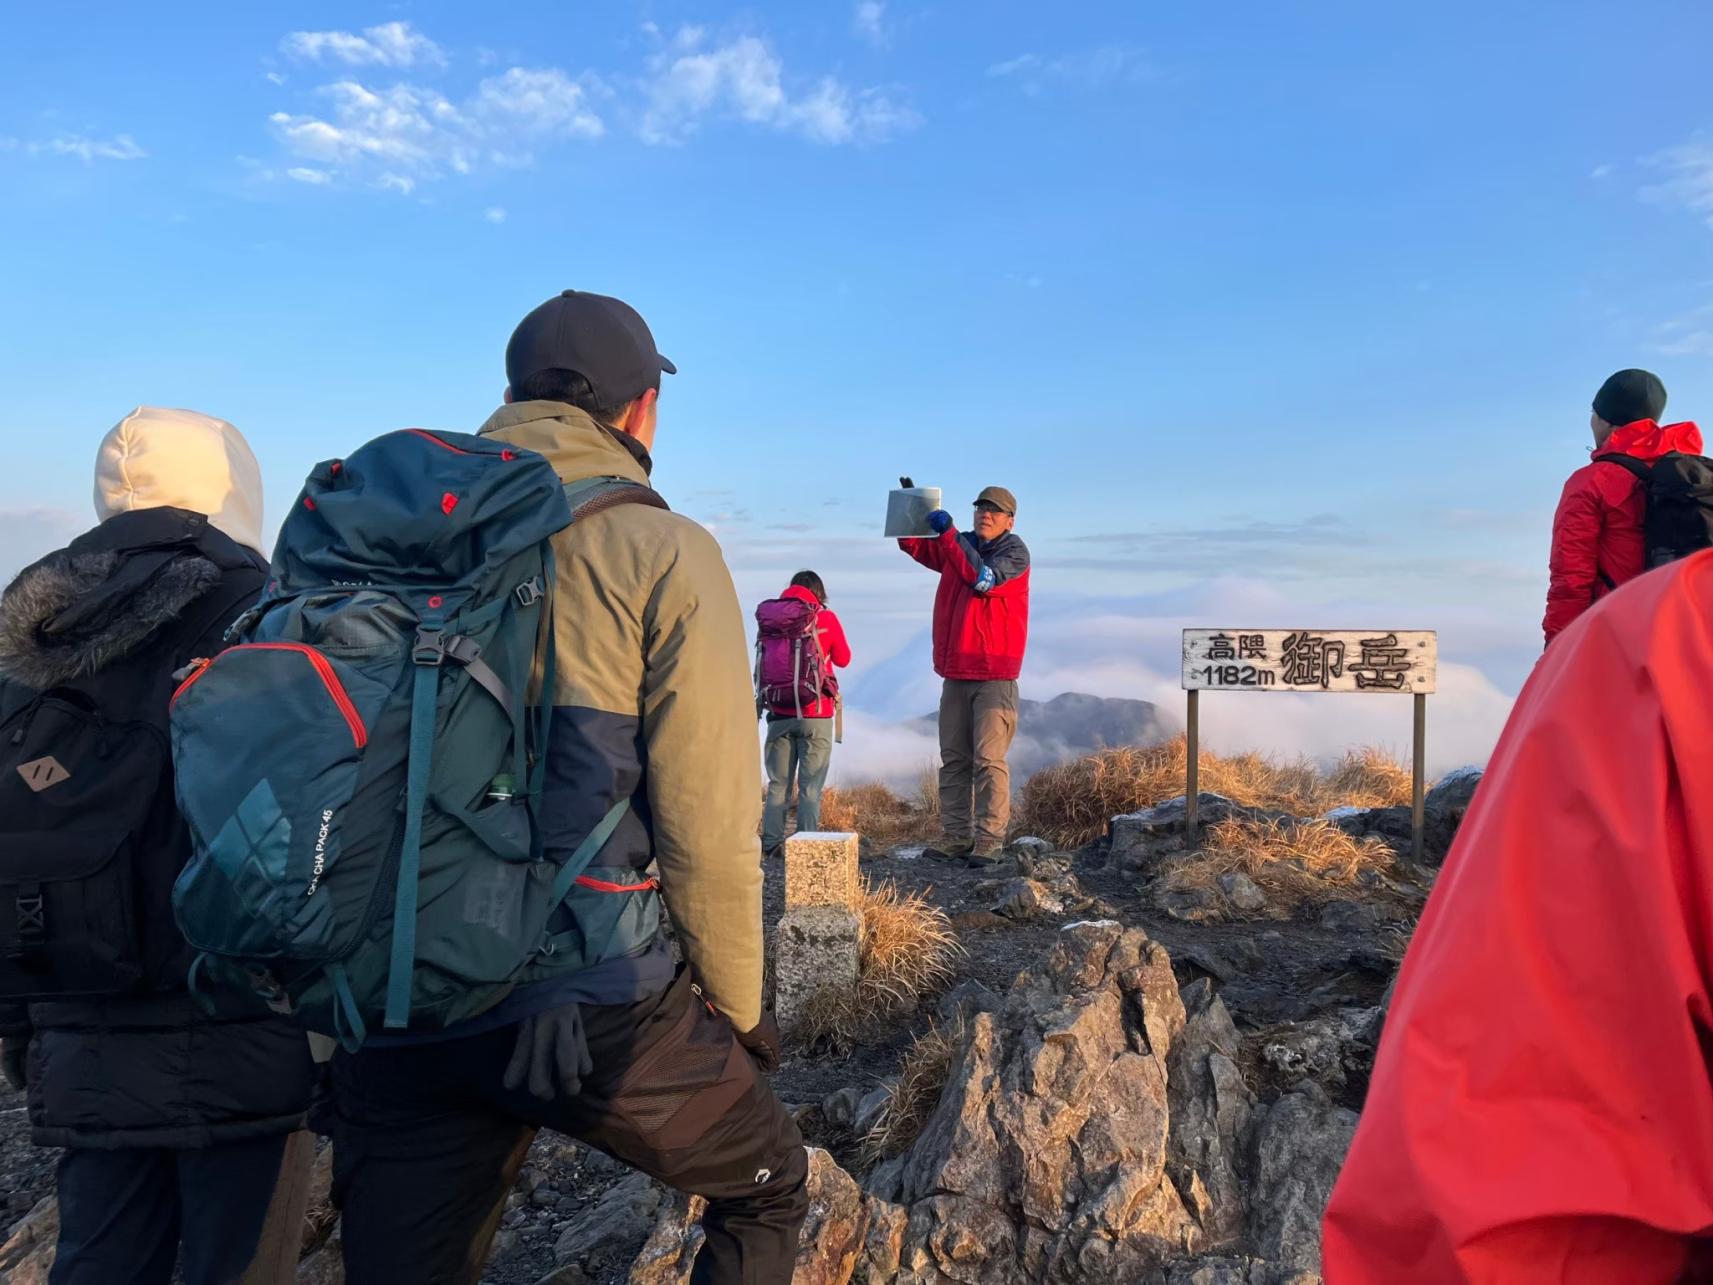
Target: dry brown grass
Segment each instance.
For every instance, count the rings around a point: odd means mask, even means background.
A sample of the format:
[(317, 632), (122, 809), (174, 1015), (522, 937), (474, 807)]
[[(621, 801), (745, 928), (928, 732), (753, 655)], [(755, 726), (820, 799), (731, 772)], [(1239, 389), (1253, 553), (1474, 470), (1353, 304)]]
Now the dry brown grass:
[(1381, 807), (1410, 804), (1412, 800), (1413, 782), (1411, 770), (1388, 752), (1376, 747), (1364, 747), (1347, 751), (1323, 779), (1323, 793), (1330, 801), (1326, 806)]
[(878, 1120), (861, 1141), (864, 1160), (871, 1164), (901, 1153), (915, 1142), (944, 1089), (952, 1062), (964, 1040), (965, 1026), (960, 1020), (948, 1025), (932, 1024), (914, 1040), (902, 1063), (898, 1079)]
[[(1184, 736), (1151, 746), (1115, 748), (1035, 773), (1025, 784), (1015, 830), (1036, 835), (1063, 847), (1077, 847), (1105, 833), (1111, 817), (1151, 807), (1184, 794), (1188, 752)], [(1220, 794), (1242, 805), (1311, 816), (1342, 804), (1368, 807), (1409, 801), (1410, 772), (1381, 750), (1367, 748), (1348, 752), (1330, 773), (1322, 776), (1307, 759), (1283, 760), (1252, 752), (1223, 757), (1204, 750), (1199, 755), (1199, 789)]]
[[(1226, 904), (1220, 895), (1219, 878), (1235, 871), (1247, 875), (1267, 894), (1268, 905), (1263, 915), (1285, 919), (1306, 908), (1347, 897), (1368, 869), (1383, 873), (1396, 863), (1391, 848), (1376, 837), (1353, 838), (1335, 825), (1322, 820), (1275, 822), (1230, 818), (1209, 827), (1202, 848), (1174, 858), (1162, 869), (1160, 889), (1164, 892), (1210, 892), (1214, 904)], [(1373, 897), (1372, 889), (1364, 889), (1364, 897)]]
[(865, 881), (860, 911), (859, 981), (856, 987), (830, 987), (816, 994), (804, 1008), (791, 1036), (801, 1044), (849, 1050), (858, 1035), (874, 1023), (913, 1009), (922, 997), (943, 988), (952, 976), (952, 960), (964, 950), (945, 912), (918, 893), (903, 894), (893, 883), (873, 885)]
[(924, 841), (931, 838), (938, 827), (937, 776), (932, 767), (923, 770), (915, 799), (905, 798), (885, 784), (875, 782), (825, 789), (822, 796), (821, 825), (826, 830), (856, 832), (881, 850), (912, 841)]

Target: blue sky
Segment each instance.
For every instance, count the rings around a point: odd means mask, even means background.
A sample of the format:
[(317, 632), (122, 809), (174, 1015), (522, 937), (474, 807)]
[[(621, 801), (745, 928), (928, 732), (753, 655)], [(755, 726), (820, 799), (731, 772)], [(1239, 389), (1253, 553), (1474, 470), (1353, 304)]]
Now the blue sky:
[[(1713, 120), (1704, 71), (1713, 15), (1704, 5), (1040, 4), (836, 0), (826, 4), (298, 4), (0, 7), (0, 441), (0, 574), (84, 525), (94, 442), (135, 403), (191, 406), (233, 420), (258, 448), (277, 517), (312, 463), (401, 424), (473, 428), (498, 404), (504, 339), (523, 312), (566, 285), (612, 292), (637, 304), (682, 372), (665, 389), (657, 482), (677, 506), (715, 529), (751, 599), (803, 564), (821, 570), (860, 650), (853, 704), (887, 718), (931, 695), (923, 637), (932, 583), (877, 537), (885, 491), (903, 471), (965, 500), (990, 481), (1014, 488), (1036, 561), (1038, 645), (1023, 680), (1028, 695), (1068, 684), (1175, 702), (1171, 638), (1184, 623), (1439, 628), (1446, 662), (1442, 754), (1479, 756), (1538, 649), (1547, 523), (1562, 478), (1585, 457), (1587, 402), (1605, 373), (1635, 363), (1662, 373), (1677, 417), (1713, 416)], [(1255, 698), (1209, 718), (1215, 734), (1322, 752), (1338, 740), (1407, 735), (1402, 714), (1375, 702)]]

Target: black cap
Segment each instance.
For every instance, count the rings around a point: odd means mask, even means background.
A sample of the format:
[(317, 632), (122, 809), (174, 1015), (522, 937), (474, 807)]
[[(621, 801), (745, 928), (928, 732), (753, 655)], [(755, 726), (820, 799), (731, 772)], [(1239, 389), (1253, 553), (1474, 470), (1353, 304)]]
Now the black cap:
[(1657, 420), (1665, 408), (1667, 397), (1662, 381), (1651, 372), (1633, 368), (1619, 371), (1608, 378), (1594, 397), (1591, 409), (1604, 421), (1614, 426), (1621, 426), (1641, 420)]
[(506, 348), (507, 381), (514, 390), (528, 377), (550, 369), (572, 370), (585, 377), (600, 405), (616, 407), (633, 400), (649, 389), (658, 387), (660, 373), (676, 373), (676, 366), (658, 353), (651, 332), (638, 312), (617, 298), (568, 289), (530, 312), (516, 328)]

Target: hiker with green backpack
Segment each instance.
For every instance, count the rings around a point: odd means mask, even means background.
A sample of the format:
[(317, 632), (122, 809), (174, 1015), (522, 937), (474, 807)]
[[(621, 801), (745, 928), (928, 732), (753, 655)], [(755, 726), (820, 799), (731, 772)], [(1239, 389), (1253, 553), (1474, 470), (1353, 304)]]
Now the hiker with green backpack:
[[(747, 638), (730, 575), (714, 539), (649, 488), (660, 374), (673, 372), (638, 313), (617, 299), (568, 291), (528, 314), (507, 346), (507, 404), (473, 435), (404, 429), (315, 468), (282, 529), (266, 589), (233, 630), (234, 645), (184, 678), (173, 707), (174, 755), (197, 852), (175, 890), (175, 908), (209, 988), (246, 984), (337, 1041), (328, 1114), (348, 1282), (477, 1282), (507, 1197), (537, 1128), (555, 1128), (708, 1202), (694, 1282), (788, 1282), (807, 1205), (803, 1139), (763, 1076), (778, 1066), (778, 1034), (763, 1009), (759, 796)], [(683, 963), (666, 938), (663, 897)]]

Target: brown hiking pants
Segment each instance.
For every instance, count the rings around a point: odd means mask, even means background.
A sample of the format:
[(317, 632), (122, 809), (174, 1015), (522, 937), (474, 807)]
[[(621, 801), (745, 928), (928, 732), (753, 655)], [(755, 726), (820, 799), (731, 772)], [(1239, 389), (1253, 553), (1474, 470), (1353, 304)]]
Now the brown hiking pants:
[(945, 679), (939, 713), (940, 748), (939, 801), (942, 824), (947, 839), (959, 844), (971, 842), (976, 853), (986, 853), (1004, 844), (1010, 813), (1010, 783), (1006, 757), (1016, 729), (1018, 713), (1018, 684), (1014, 681), (971, 681)]

